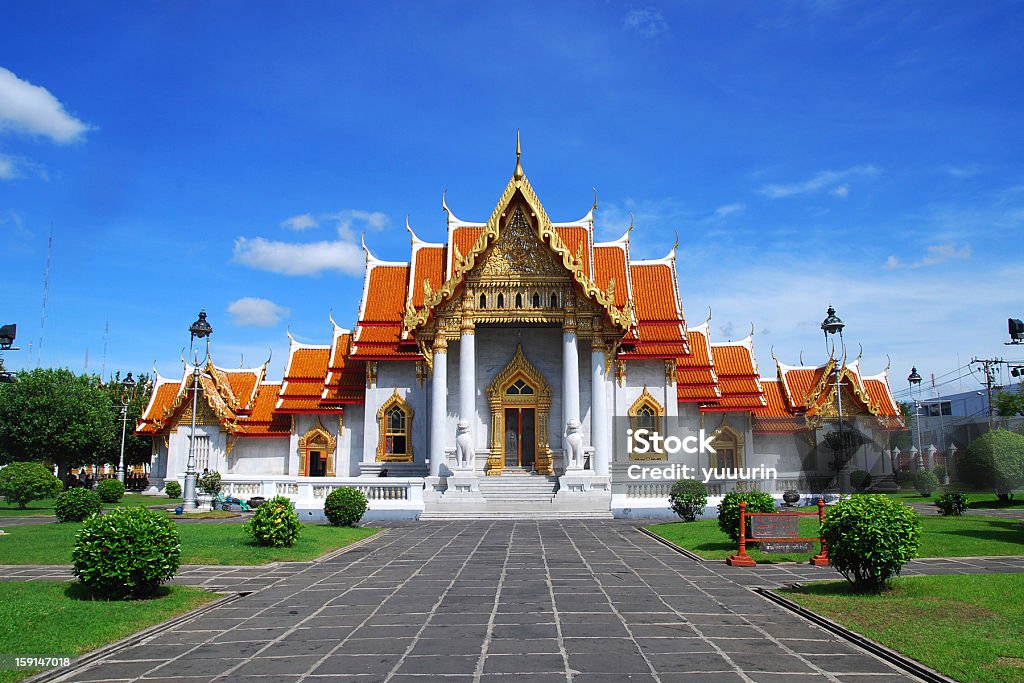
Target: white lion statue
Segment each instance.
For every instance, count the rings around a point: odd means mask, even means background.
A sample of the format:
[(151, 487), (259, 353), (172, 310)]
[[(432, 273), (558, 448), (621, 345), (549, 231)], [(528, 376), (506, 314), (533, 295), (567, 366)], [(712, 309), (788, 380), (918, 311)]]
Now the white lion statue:
[(567, 425), (567, 433), (565, 439), (565, 469), (582, 469), (584, 461), (583, 456), (583, 439), (580, 429), (581, 425), (579, 421), (575, 419), (571, 419)]
[(457, 425), (456, 448), (456, 465), (462, 468), (471, 468), (474, 464), (474, 451), (469, 423), (464, 420), (460, 420)]

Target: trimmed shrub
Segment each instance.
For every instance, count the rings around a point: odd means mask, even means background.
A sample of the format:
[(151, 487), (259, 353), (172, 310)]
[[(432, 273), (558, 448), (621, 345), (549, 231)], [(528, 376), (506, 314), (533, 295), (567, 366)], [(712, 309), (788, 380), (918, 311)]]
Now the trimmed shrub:
[(1024, 484), (1024, 435), (1004, 430), (994, 430), (983, 435), (974, 441), (963, 451), (958, 453), (957, 470), (958, 476), (976, 488), (994, 491), (1002, 502), (1009, 502), (1011, 492)]
[(53, 498), (62, 491), (63, 487), (59, 479), (55, 477), (50, 469), (40, 463), (32, 462), (13, 462), (0, 469), (0, 495), (3, 495), (8, 503), (15, 503), (24, 510), (30, 501)]
[(921, 470), (914, 475), (914, 488), (921, 496), (929, 496), (938, 488), (939, 484), (937, 477), (933, 472), (926, 470)]
[(868, 472), (864, 470), (855, 470), (850, 473), (850, 483), (857, 491), (864, 491), (871, 485), (872, 479), (872, 475)]
[(182, 493), (182, 488), (179, 482), (175, 481), (165, 483), (165, 494), (170, 498), (177, 498), (181, 497)]
[(60, 522), (80, 522), (92, 515), (101, 511), (103, 507), (103, 501), (97, 492), (83, 488), (73, 488), (59, 494), (56, 499), (54, 507), (55, 515)]
[(96, 491), (104, 503), (115, 503), (122, 499), (125, 492), (125, 485), (115, 478), (109, 478), (101, 481), (96, 485)]
[(670, 491), (669, 499), (671, 508), (684, 522), (691, 522), (704, 513), (707, 505), (707, 490), (705, 484), (693, 479), (683, 479), (674, 483)]
[(947, 470), (946, 465), (938, 464), (933, 467), (932, 471), (936, 476), (937, 480), (941, 483), (945, 478), (947, 474)]
[(826, 542), (831, 564), (847, 578), (859, 592), (878, 593), (885, 589), (890, 578), (899, 575), (903, 565), (917, 555), (921, 540), (921, 522), (916, 512), (899, 501), (883, 495), (869, 494), (855, 496), (838, 502), (829, 509), (821, 528), (822, 537)]
[[(746, 502), (746, 513), (770, 513), (776, 510), (774, 498), (768, 493), (758, 490), (743, 492), (733, 491), (725, 495), (718, 506), (718, 527), (731, 538), (734, 542), (739, 540), (739, 502), (742, 500)], [(748, 520), (747, 538), (750, 534)]]
[(299, 536), (300, 526), (292, 501), (285, 496), (277, 496), (268, 500), (257, 508), (251, 520), (245, 524), (245, 529), (259, 545), (274, 547), (283, 547), (293, 545)]
[(214, 496), (222, 490), (221, 475), (215, 471), (210, 471), (198, 478), (197, 485), (199, 490), (212, 496)]
[(959, 490), (952, 488), (947, 488), (940, 497), (936, 499), (935, 504), (939, 509), (942, 515), (947, 516), (960, 516), (964, 514), (968, 508), (969, 504), (969, 496), (965, 493)]
[(162, 514), (142, 507), (124, 507), (87, 519), (77, 536), (72, 556), (74, 572), (81, 582), (94, 596), (109, 599), (134, 599), (152, 595), (162, 583), (173, 577), (180, 563), (180, 538), (172, 521)]
[(330, 523), (334, 526), (351, 526), (357, 523), (366, 512), (368, 505), (365, 495), (357, 489), (349, 487), (342, 487), (332, 490), (325, 500), (324, 513)]

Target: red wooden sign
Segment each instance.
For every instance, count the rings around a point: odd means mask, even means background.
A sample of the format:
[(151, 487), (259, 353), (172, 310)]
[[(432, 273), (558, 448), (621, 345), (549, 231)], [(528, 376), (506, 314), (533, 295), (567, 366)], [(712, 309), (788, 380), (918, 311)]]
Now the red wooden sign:
[(817, 512), (796, 512), (747, 514), (745, 501), (740, 500), (739, 542), (737, 554), (727, 558), (726, 563), (731, 566), (752, 567), (757, 564), (746, 552), (746, 523), (749, 516), (751, 523), (751, 541), (760, 541), (819, 542), (819, 553), (809, 558), (812, 565), (827, 565), (829, 561), (825, 542), (821, 537), (799, 538), (799, 517), (817, 516), (820, 524), (824, 519), (824, 511), (825, 505), (823, 499), (819, 498)]

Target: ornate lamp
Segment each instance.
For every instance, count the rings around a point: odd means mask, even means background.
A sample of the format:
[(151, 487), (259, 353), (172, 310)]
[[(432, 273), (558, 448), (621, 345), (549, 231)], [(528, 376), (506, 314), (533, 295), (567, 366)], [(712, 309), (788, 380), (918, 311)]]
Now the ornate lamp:
[(127, 413), (127, 409), (130, 403), (134, 400), (137, 384), (133, 377), (132, 373), (128, 372), (126, 377), (121, 383), (122, 388), (120, 397), (122, 408), (121, 412), (122, 422), (122, 434), (120, 454), (117, 470), (117, 477), (123, 483), (125, 483), (126, 477), (126, 471), (124, 459), (124, 452), (126, 435)]
[[(191, 425), (189, 448), (183, 494), (184, 498), (184, 506), (193, 509), (198, 508), (198, 500), (196, 496), (195, 443), (196, 435), (196, 416), (200, 374), (198, 356), (197, 352), (194, 359), (193, 374), (193, 395)], [(206, 340), (206, 359), (209, 359), (209, 346), (213, 328), (207, 320), (205, 309), (201, 309), (197, 319), (189, 328), (191, 336), (190, 347), (197, 337)]]

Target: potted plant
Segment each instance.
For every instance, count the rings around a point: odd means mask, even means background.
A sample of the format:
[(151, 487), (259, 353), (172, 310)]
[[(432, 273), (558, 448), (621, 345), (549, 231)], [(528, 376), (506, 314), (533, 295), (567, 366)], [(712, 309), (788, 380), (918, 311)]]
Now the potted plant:
[(215, 471), (208, 471), (201, 476), (197, 483), (198, 489), (209, 497), (212, 509), (216, 509), (216, 496), (222, 489), (221, 475)]
[(783, 491), (783, 500), (787, 506), (793, 506), (800, 501), (801, 497), (799, 491), (791, 489)]

